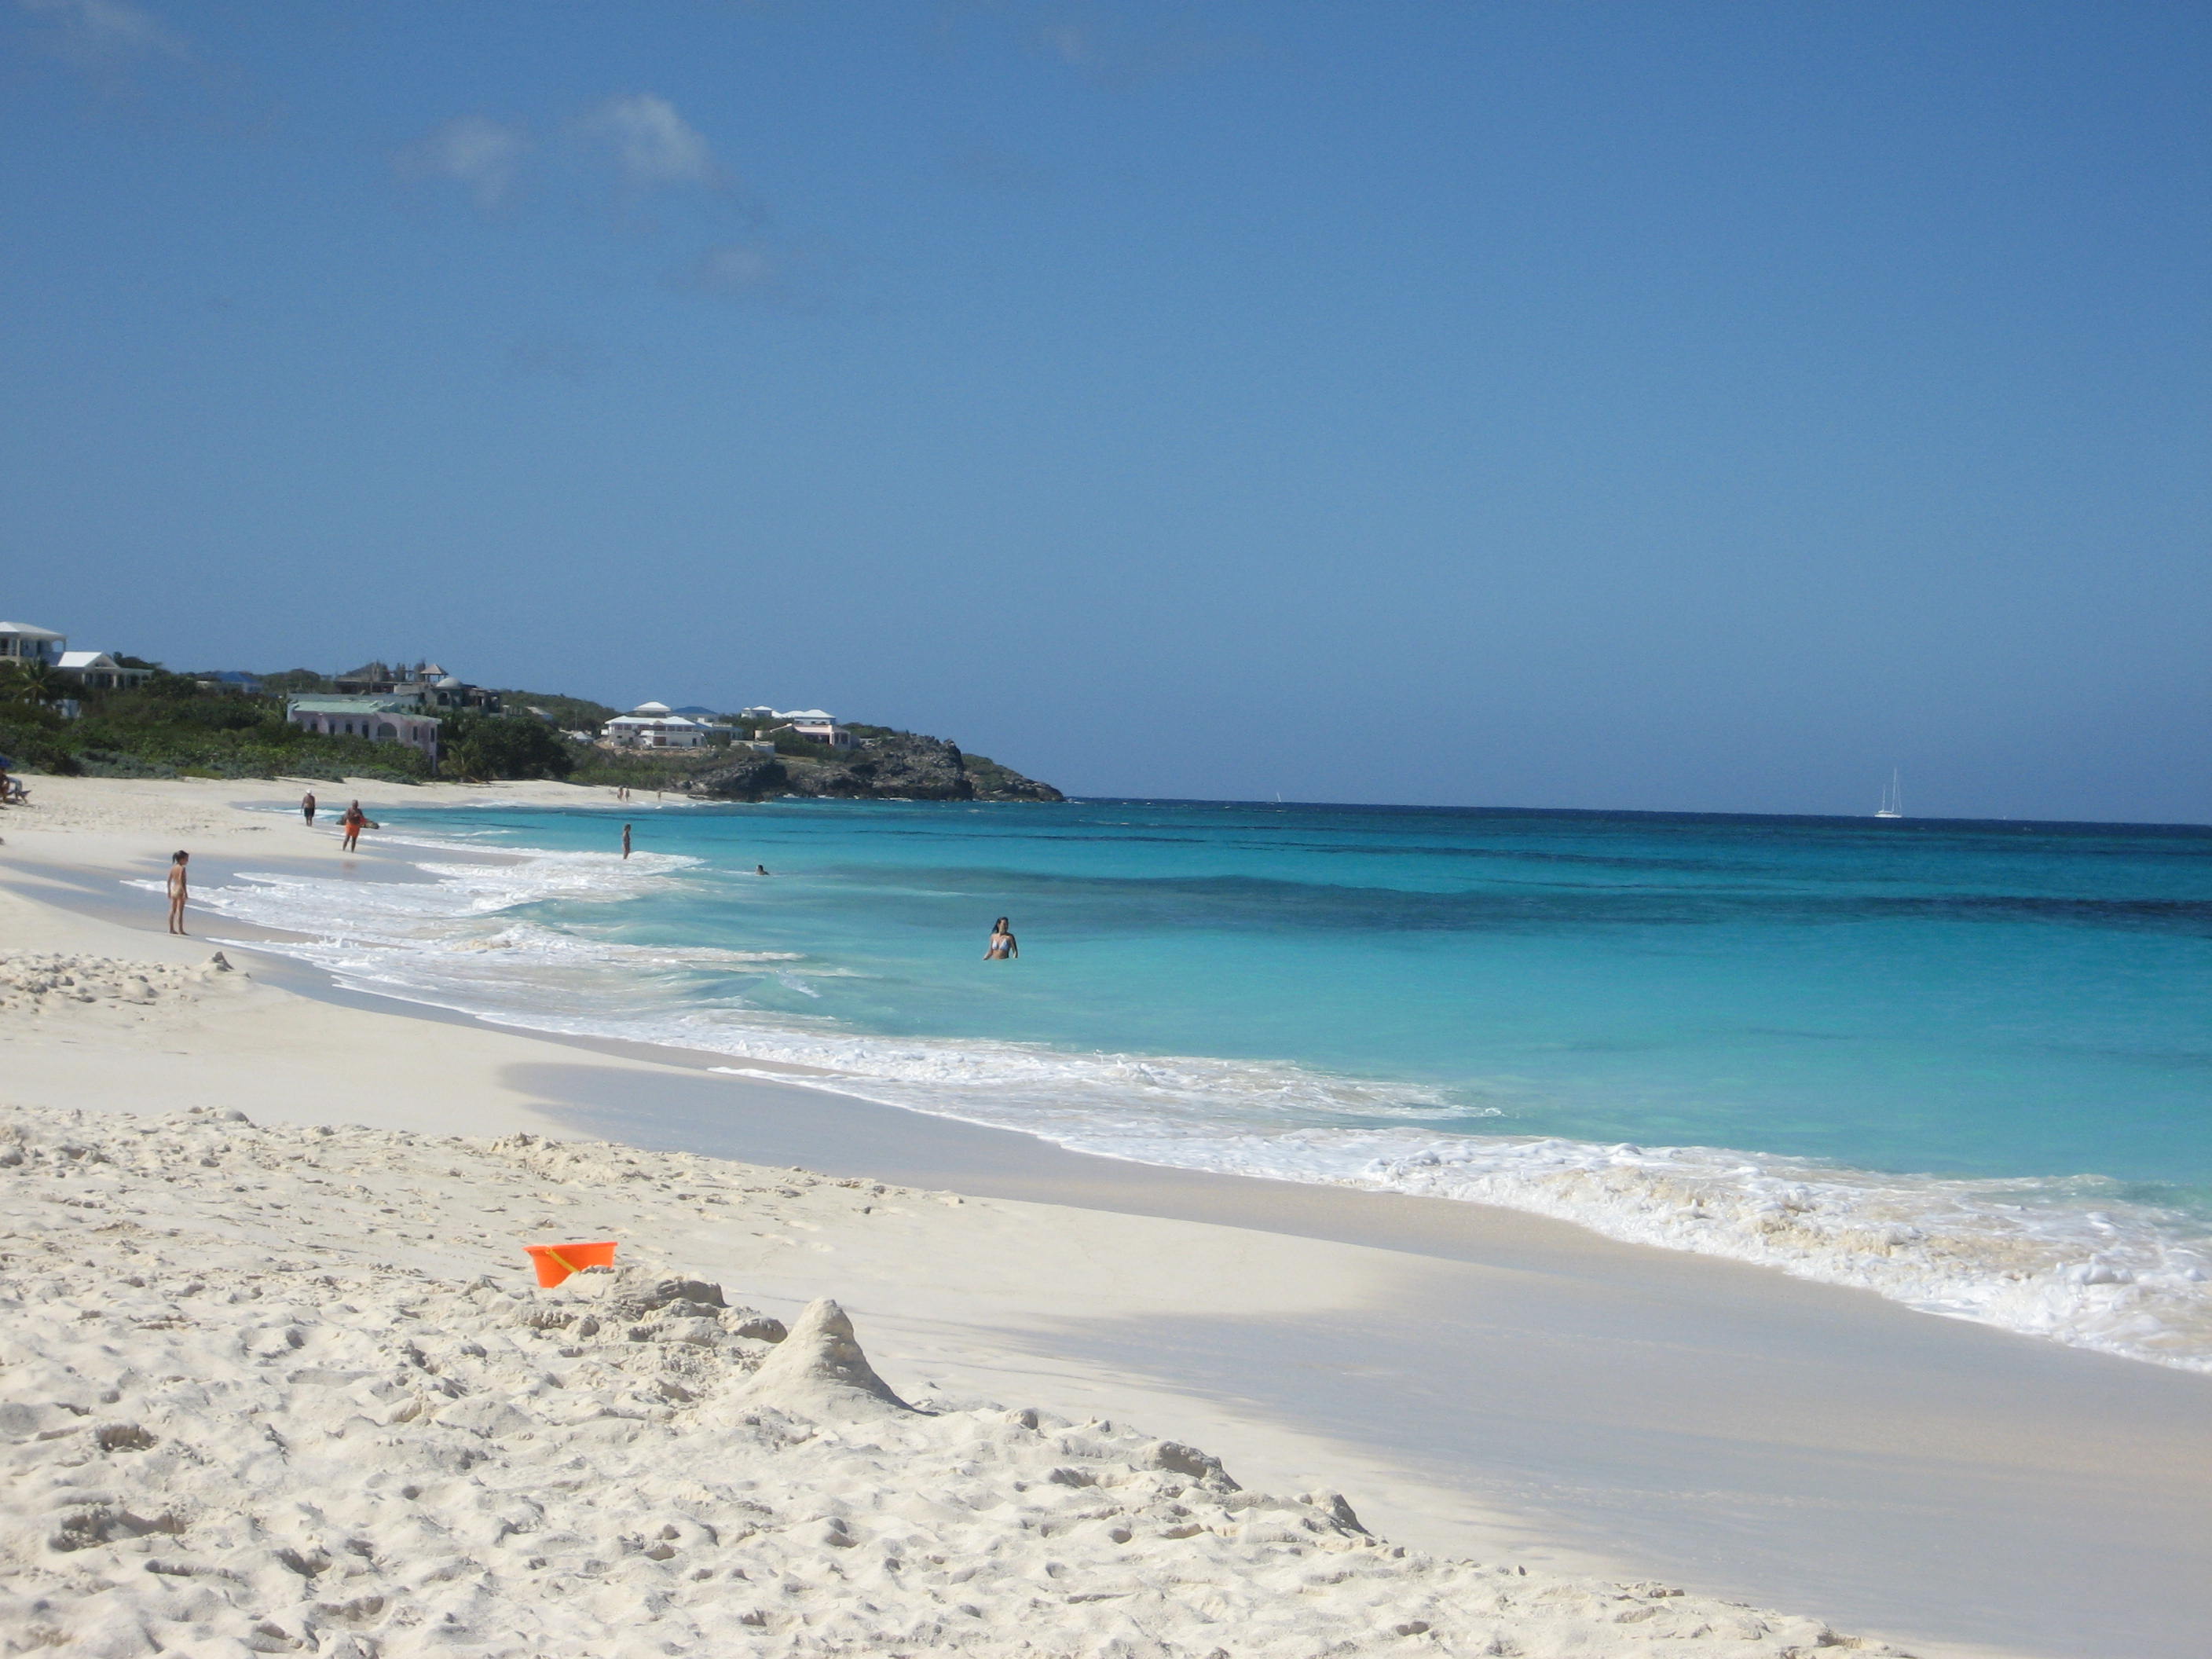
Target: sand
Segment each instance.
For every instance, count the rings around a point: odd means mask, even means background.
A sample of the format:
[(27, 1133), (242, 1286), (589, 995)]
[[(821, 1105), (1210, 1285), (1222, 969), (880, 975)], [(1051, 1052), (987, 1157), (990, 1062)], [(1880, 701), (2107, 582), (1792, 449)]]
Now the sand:
[(1762, 1613), (1653, 1583), (1610, 1583), (1430, 1557), (1374, 1538), (1340, 1493), (1249, 1492), (1204, 1452), (1123, 1424), (945, 1394), (896, 1368), (878, 1378), (834, 1300), (813, 1302), (786, 1328), (640, 1243), (624, 1269), (539, 1291), (516, 1271), (517, 1241), (623, 1230), (679, 1210), (729, 1229), (891, 1227), (942, 1200), (910, 1189), (587, 1143), (254, 1125), (234, 1111), (135, 1116), (15, 1109), (0, 1115), (0, 1288), (9, 1333), (0, 1352), (0, 1431), (9, 1448), (0, 1556), (0, 1629), (17, 1651), (43, 1644), (103, 1659), (154, 1653), (613, 1655), (948, 1651), (980, 1654), (1304, 1655), (1332, 1652), (1802, 1655), (1847, 1643), (1814, 1620)]
[[(2195, 1654), (2208, 1623), (2202, 1480), (2212, 1466), (2203, 1380), (2040, 1346), (1769, 1273), (1603, 1242), (1561, 1224), (1475, 1206), (1146, 1170), (811, 1091), (708, 1074), (697, 1057), (554, 1042), (306, 988), (295, 968), (161, 932), (160, 899), (121, 887), (188, 844), (204, 874), (335, 856), (335, 838), (229, 803), (297, 800), (298, 786), (40, 780), (30, 808), (0, 811), (0, 1097), (35, 1149), (0, 1176), (11, 1294), (68, 1316), (11, 1320), (0, 1414), (78, 1368), (93, 1437), (20, 1435), (8, 1555), (0, 1638), (191, 1651), (667, 1651), (1592, 1652), (1812, 1650), (1827, 1620), (1932, 1652)], [(635, 1343), (529, 1322), (690, 1275), (795, 1328), (817, 1299), (842, 1303), (900, 1405), (742, 1404), (768, 1345), (728, 1313)], [(632, 1279), (535, 1293), (518, 1245), (554, 1235), (621, 1238)], [(1158, 1437), (1206, 1448), (1271, 1504), (1154, 1463)], [(487, 1427), (377, 1390), (446, 1386), (519, 1413)], [(499, 1541), (501, 1504), (524, 1488), (568, 1554)], [(258, 1306), (279, 1301), (303, 1346), (258, 1354)], [(388, 880), (406, 868), (371, 838), (356, 872)], [(720, 1160), (605, 1145), (605, 1137), (732, 1153)], [(501, 790), (510, 799), (589, 798), (543, 784)], [(1346, 1527), (1334, 1493), (1388, 1545)], [(82, 1497), (82, 1526), (51, 1518)]]

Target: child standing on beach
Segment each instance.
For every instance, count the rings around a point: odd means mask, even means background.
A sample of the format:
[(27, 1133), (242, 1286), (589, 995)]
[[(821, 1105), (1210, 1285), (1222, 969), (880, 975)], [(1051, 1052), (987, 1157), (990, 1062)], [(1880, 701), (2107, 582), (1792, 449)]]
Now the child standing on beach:
[(179, 849), (173, 854), (167, 881), (169, 906), (168, 932), (180, 936), (185, 933), (183, 917), (188, 895), (187, 870), (189, 854)]

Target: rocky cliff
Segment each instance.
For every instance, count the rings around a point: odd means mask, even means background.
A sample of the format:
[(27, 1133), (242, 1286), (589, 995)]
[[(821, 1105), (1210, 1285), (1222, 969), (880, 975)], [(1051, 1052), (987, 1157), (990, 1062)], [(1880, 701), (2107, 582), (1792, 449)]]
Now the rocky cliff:
[(831, 759), (738, 752), (695, 773), (689, 787), (699, 793), (726, 799), (756, 800), (786, 794), (862, 799), (966, 799), (989, 801), (1060, 801), (1061, 792), (981, 757), (966, 756), (951, 742), (916, 734), (894, 733), (867, 739), (864, 747)]

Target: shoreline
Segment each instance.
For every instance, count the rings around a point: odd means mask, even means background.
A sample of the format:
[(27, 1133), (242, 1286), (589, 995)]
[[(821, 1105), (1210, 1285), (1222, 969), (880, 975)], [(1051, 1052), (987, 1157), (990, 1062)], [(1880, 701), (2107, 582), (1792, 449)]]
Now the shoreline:
[[(797, 1300), (804, 1279), (966, 1376), (1041, 1380), (1038, 1398), (1065, 1408), (1076, 1393), (1228, 1455), (1233, 1466), (1331, 1458), (1370, 1526), (1452, 1553), (1558, 1540), (1552, 1559), (1656, 1572), (1927, 1641), (2017, 1644), (2021, 1652), (2190, 1652), (2185, 1635), (2211, 1613), (2212, 1535), (2186, 1501), (2212, 1469), (2205, 1379), (1915, 1312), (1766, 1269), (1609, 1240), (1562, 1221), (1449, 1200), (1199, 1174), (1072, 1152), (1013, 1133), (821, 1091), (714, 1073), (716, 1057), (497, 1027), (327, 988), (301, 998), (262, 985), (254, 1012), (313, 1028), (317, 1041), (246, 1055), (222, 1030), (167, 1082), (214, 1095), (249, 1064), (283, 1079), (311, 1074), (316, 1042), (352, 1053), (432, 1050), (428, 1072), (381, 1101), (381, 1120), (498, 1133), (521, 1126), (950, 1189), (968, 1194), (998, 1232), (950, 1283), (915, 1284), (915, 1263), (870, 1258), (841, 1243), (827, 1272), (803, 1245), (723, 1273), (747, 1295)], [(98, 873), (106, 880), (172, 830), (211, 837), (210, 866), (235, 855), (266, 860), (276, 821), (247, 822), (208, 799), (254, 793), (239, 783), (78, 786), (52, 793), (131, 802), (150, 820), (131, 832), (81, 824), (64, 846), (2, 817), (14, 887), (41, 885), (40, 866)], [(130, 1054), (73, 1054), (20, 1042), (12, 1030), (5, 1099), (119, 1104), (134, 1075)], [(198, 959), (149, 925), (56, 910), (47, 885), (36, 913), (8, 902), (11, 935), (71, 941), (70, 948), (156, 960)], [(1096, 1291), (1112, 1315), (1077, 1318), (1048, 1282), (1097, 1267), (1052, 1240), (1127, 1252), (1146, 1265), (1138, 1285)], [(1215, 1268), (1204, 1296), (1179, 1293), (1176, 1252), (1198, 1251)], [(2120, 1563), (2100, 1589), (2069, 1582), (2069, 1562)], [(300, 1121), (330, 1108), (311, 1083), (289, 1092)], [(471, 1082), (463, 1123), (436, 1098)], [(415, 1016), (404, 1042), (392, 1042), (392, 1013)]]
[[(1760, 1141), (1643, 1145), (1540, 1133), (1426, 1133), (1417, 1121), (1376, 1124), (1358, 1116), (1361, 1103), (1421, 1088), (1254, 1055), (1142, 1051), (838, 1028), (625, 994), (624, 969), (634, 963), (648, 978), (687, 956), (534, 927), (526, 908), (542, 899), (650, 897), (666, 880), (714, 876), (714, 860), (647, 859), (635, 869), (556, 831), (554, 848), (494, 848), (442, 823), (436, 802), (394, 838), (428, 854), (423, 865), (369, 860), (362, 867), (434, 893), (349, 896), (324, 881), (292, 887), (284, 875), (331, 866), (289, 865), (272, 884), (238, 882), (216, 896), (228, 927), (242, 938), (260, 937), (343, 983), (421, 1007), (463, 1012), (495, 1027), (724, 1060), (733, 1073), (825, 1078), (844, 1094), (963, 1122), (995, 1125), (1075, 1151), (1164, 1167), (1446, 1198), (1563, 1221), (1619, 1241), (1759, 1266), (1814, 1282), (1873, 1291), (1911, 1309), (2212, 1376), (2212, 1213), (2182, 1194), (2126, 1189), (2124, 1178), (2040, 1167), (1946, 1174), (1755, 1150)], [(570, 791), (552, 822), (615, 816)], [(520, 947), (514, 957), (450, 955), (453, 945)], [(1277, 1092), (1308, 1127), (1288, 1133), (1274, 1119)], [(776, 957), (708, 948), (696, 954), (749, 963)], [(1356, 1116), (1331, 1118), (1341, 1089)], [(490, 838), (531, 830), (526, 816)]]

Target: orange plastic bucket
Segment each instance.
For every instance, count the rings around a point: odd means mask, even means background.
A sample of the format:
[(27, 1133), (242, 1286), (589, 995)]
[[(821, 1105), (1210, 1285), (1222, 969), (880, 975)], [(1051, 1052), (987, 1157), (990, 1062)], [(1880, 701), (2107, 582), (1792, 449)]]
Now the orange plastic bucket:
[(527, 1245), (524, 1247), (537, 1272), (538, 1285), (548, 1288), (558, 1285), (572, 1273), (590, 1267), (610, 1267), (613, 1264), (617, 1246), (615, 1241), (540, 1245)]

